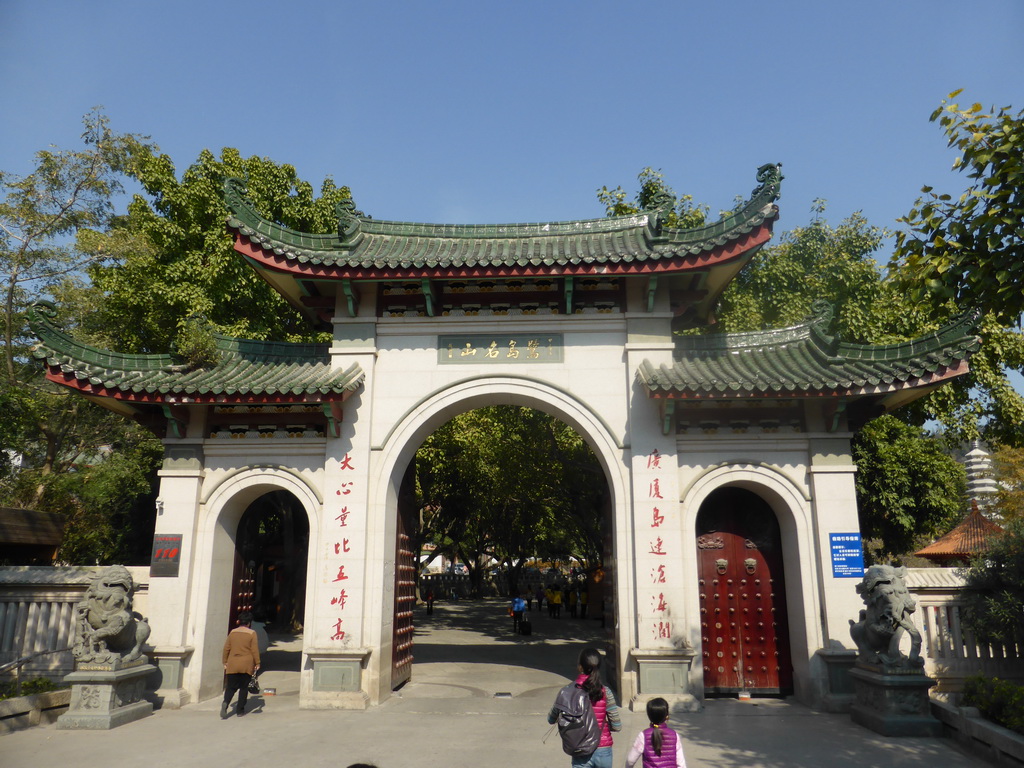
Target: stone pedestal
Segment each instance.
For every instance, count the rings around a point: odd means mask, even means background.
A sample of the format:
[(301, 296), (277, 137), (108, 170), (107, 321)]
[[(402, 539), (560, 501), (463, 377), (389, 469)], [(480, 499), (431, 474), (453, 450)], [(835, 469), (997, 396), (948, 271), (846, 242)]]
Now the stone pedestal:
[[(190, 693), (182, 687), (184, 669), (195, 647), (168, 647), (156, 647), (150, 654), (158, 670), (155, 676), (156, 691), (149, 691), (148, 697), (157, 708), (179, 709), (190, 702)], [(266, 652), (264, 647), (260, 652)]]
[(629, 702), (630, 711), (643, 711), (650, 699), (660, 697), (667, 700), (673, 711), (699, 711), (702, 705), (690, 691), (690, 672), (695, 652), (692, 648), (676, 649), (648, 649), (632, 648), (630, 654), (638, 669), (639, 691)]
[(304, 652), (312, 669), (311, 684), (308, 689), (300, 693), (300, 709), (366, 709), (370, 699), (362, 689), (362, 675), (371, 651), (365, 648), (327, 649), (313, 649)]
[(857, 655), (856, 650), (840, 649), (819, 649), (816, 655), (824, 662), (827, 672), (827, 689), (823, 695), (821, 704), (824, 711), (831, 713), (849, 713), (854, 703), (855, 697), (854, 685), (849, 673), (856, 661)]
[(878, 667), (858, 663), (848, 672), (854, 686), (855, 700), (850, 712), (853, 721), (884, 736), (941, 736), (942, 724), (931, 715), (928, 690), (937, 683), (918, 670)]
[(112, 664), (79, 664), (75, 671), (65, 677), (65, 681), (72, 684), (69, 710), (57, 719), (57, 729), (108, 730), (150, 715), (153, 711), (152, 703), (144, 699), (147, 678), (158, 669), (143, 657), (125, 665), (119, 661)]

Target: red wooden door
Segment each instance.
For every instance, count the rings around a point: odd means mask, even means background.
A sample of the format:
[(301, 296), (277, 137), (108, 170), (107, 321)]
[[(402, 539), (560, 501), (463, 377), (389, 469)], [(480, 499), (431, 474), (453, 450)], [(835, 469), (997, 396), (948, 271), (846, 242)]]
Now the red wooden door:
[(400, 489), (397, 516), (397, 523), (392, 651), (392, 689), (397, 688), (411, 678), (413, 657), (413, 638), (414, 634), (413, 611), (416, 600), (416, 577), (417, 553), (413, 551), (411, 538), (408, 534), (414, 523), (415, 505), (413, 468), (411, 464)]
[(755, 494), (741, 489), (729, 488), (714, 492), (702, 506), (697, 518), (697, 537), (702, 648), (705, 693), (710, 695), (746, 691), (763, 694), (784, 694), (792, 691), (792, 669), (789, 649), (781, 539), (778, 523), (771, 508)]
[(252, 612), (255, 604), (255, 573), (252, 561), (246, 561), (242, 553), (237, 548), (234, 555), (234, 563), (232, 583), (231, 601), (228, 631), (235, 628), (238, 614), (244, 611)]

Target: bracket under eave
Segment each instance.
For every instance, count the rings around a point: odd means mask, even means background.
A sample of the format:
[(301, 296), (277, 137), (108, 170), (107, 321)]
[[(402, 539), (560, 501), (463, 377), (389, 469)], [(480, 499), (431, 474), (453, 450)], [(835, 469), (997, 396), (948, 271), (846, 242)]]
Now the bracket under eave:
[(842, 417), (845, 413), (849, 404), (848, 399), (844, 397), (837, 400), (834, 405), (834, 410), (831, 414), (831, 421), (827, 426), (827, 431), (833, 433), (838, 431)]
[(648, 314), (654, 312), (654, 306), (658, 281), (658, 277), (655, 275), (648, 276), (646, 291), (646, 305)]
[(351, 279), (346, 279), (341, 280), (341, 287), (345, 296), (348, 315), (353, 318), (358, 315), (359, 295), (357, 290)]
[(188, 410), (179, 406), (163, 403), (161, 407), (163, 414), (167, 421), (168, 430), (174, 438), (186, 438), (189, 412), (188, 414)]
[(676, 401), (672, 399), (661, 399), (659, 402), (661, 421), (662, 421), (662, 433), (667, 436), (673, 433), (674, 419), (674, 414), (676, 405)]
[(341, 401), (327, 401), (322, 403), (323, 412), (327, 420), (328, 428), (330, 435), (336, 438), (341, 436), (341, 427), (343, 420), (343, 407)]
[(421, 288), (425, 301), (426, 313), (428, 317), (435, 317), (435, 296), (432, 281), (428, 278), (421, 279)]

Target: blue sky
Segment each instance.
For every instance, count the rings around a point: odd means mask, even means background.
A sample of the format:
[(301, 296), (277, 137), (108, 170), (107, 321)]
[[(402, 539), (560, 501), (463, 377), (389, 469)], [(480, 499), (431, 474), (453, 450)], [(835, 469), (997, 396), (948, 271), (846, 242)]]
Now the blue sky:
[(807, 223), (812, 199), (827, 198), (832, 222), (861, 209), (873, 224), (890, 227), (909, 209), (923, 184), (959, 192), (965, 181), (949, 170), (954, 156), (928, 115), (951, 90), (965, 88), (961, 101), (1024, 107), (1024, 3), (1014, 0), (862, 2), (570, 2), (289, 2), (0, 0), (0, 76), (5, 97), (0, 129), (0, 168), (17, 174), (30, 170), (33, 152), (48, 145), (76, 146), (83, 113), (102, 104), (116, 131), (149, 134), (183, 171), (202, 150), (230, 146), (292, 165), (315, 186), (325, 175), (351, 187), (358, 207), (376, 218), (458, 223), (560, 220), (603, 216), (594, 191), (604, 184), (634, 191), (636, 173), (646, 165), (661, 169), (677, 193), (688, 192), (717, 212), (751, 191), (759, 164), (783, 162), (782, 230)]

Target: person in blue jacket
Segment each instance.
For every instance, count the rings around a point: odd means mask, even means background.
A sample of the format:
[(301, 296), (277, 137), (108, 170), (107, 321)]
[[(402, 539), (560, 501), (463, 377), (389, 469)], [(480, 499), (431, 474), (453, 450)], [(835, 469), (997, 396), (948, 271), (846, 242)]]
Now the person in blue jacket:
[(513, 620), (513, 632), (517, 635), (520, 631), (520, 626), (524, 613), (526, 605), (525, 601), (521, 595), (517, 594), (511, 601), (511, 613)]

